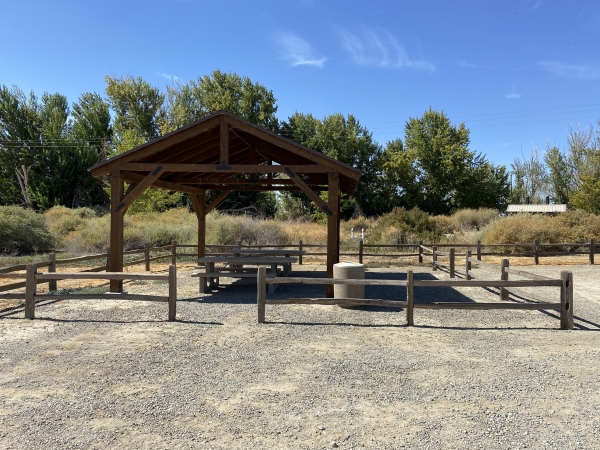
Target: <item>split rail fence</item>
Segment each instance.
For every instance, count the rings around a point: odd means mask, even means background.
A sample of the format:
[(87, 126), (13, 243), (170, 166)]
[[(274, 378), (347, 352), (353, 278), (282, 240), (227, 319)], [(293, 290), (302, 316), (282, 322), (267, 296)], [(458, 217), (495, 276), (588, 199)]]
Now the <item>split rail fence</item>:
[[(501, 266), (501, 280), (473, 280), (471, 262), (482, 263), (468, 255), (466, 259), (466, 274), (471, 273), (470, 279), (458, 280), (415, 280), (412, 270), (407, 271), (407, 280), (372, 280), (305, 278), (290, 277), (286, 278), (267, 278), (265, 268), (259, 268), (257, 276), (257, 303), (259, 323), (265, 323), (266, 305), (298, 304), (354, 306), (368, 305), (395, 308), (405, 308), (407, 325), (414, 326), (414, 309), (454, 309), (487, 310), (509, 309), (518, 310), (551, 310), (560, 311), (560, 329), (573, 329), (573, 279), (572, 272), (562, 271), (560, 279), (553, 279), (519, 271), (510, 271), (506, 263)], [(507, 302), (434, 302), (420, 303), (415, 301), (414, 287), (495, 287), (501, 290), (501, 300), (508, 300), (508, 288), (535, 287), (550, 286), (560, 287), (560, 300), (556, 302), (543, 301), (523, 303)], [(406, 288), (406, 301), (400, 301), (377, 299), (335, 298), (314, 298), (268, 299), (266, 293), (266, 284), (293, 284), (333, 284), (370, 286), (377, 285), (388, 285)], [(531, 278), (527, 280), (508, 280), (508, 272)]]
[[(176, 273), (176, 266), (170, 265), (168, 275), (140, 273), (109, 272), (101, 273), (79, 272), (37, 272), (38, 268), (43, 266), (39, 264), (26, 264), (26, 274), (0, 273), (0, 278), (24, 278), (25, 294), (2, 294), (0, 298), (25, 298), (25, 318), (34, 320), (36, 302), (48, 300), (81, 300), (98, 299), (121, 300), (130, 300), (164, 302), (168, 303), (168, 320), (173, 322), (176, 318), (177, 282)], [(73, 294), (52, 293), (55, 289), (50, 288), (51, 294), (37, 294), (37, 285), (41, 283), (50, 283), (66, 279), (71, 280), (115, 279), (121, 280), (168, 281), (168, 296), (162, 296), (124, 293), (86, 294), (81, 293)]]

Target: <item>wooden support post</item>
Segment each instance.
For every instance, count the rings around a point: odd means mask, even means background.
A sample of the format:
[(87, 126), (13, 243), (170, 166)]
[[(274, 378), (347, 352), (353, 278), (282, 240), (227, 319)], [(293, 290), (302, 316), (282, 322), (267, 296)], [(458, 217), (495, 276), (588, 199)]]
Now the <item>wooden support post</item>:
[(561, 306), (560, 315), (561, 329), (573, 330), (573, 277), (572, 272), (566, 271), (561, 271), (561, 278), (562, 282), (561, 291)]
[(35, 298), (37, 286), (36, 276), (35, 276), (37, 269), (33, 264), (27, 264), (26, 269), (26, 279), (25, 286), (26, 290), (25, 297), (25, 319), (34, 319), (35, 315)]
[(109, 271), (110, 267), (110, 248), (107, 252), (106, 269), (106, 271)]
[[(54, 273), (56, 272), (56, 254), (54, 253), (50, 253), (49, 256), (50, 264), (47, 272)], [(56, 291), (57, 289), (57, 280), (49, 280), (49, 291)]]
[(170, 263), (175, 266), (176, 266), (177, 262), (177, 242), (176, 240), (172, 240), (171, 243), (172, 262)]
[(363, 264), (363, 261), (364, 245), (362, 238), (359, 242), (359, 263), (362, 264)]
[(449, 255), (449, 264), (450, 278), (455, 278), (455, 248), (450, 248)]
[[(302, 255), (303, 254), (299, 254), (298, 262), (300, 266), (301, 265), (303, 264)], [(301, 252), (303, 248), (302, 247), (302, 240), (300, 240), (299, 243), (299, 251)]]
[[(509, 279), (509, 275), (506, 269), (509, 268), (509, 260), (507, 259), (502, 259), (501, 264), (501, 280), (508, 281)], [(500, 289), (500, 300), (508, 300), (509, 298), (509, 293), (508, 288), (503, 287), (501, 288)]]
[[(333, 278), (333, 265), (339, 262), (339, 198), (340, 194), (339, 181), (339, 173), (331, 171), (328, 175), (328, 209), (331, 213), (327, 218), (327, 224), (328, 228), (327, 237), (327, 278)], [(333, 284), (329, 284), (326, 288), (326, 298), (333, 298), (334, 294)]]
[[(110, 253), (109, 272), (123, 272), (123, 239), (124, 215), (122, 211), (116, 210), (123, 200), (124, 192), (124, 182), (119, 171), (111, 172), (111, 218), (110, 241)], [(110, 280), (110, 292), (122, 292), (123, 280)]]
[(168, 316), (169, 321), (176, 321), (176, 312), (177, 290), (177, 277), (176, 272), (177, 270), (175, 265), (169, 265), (169, 279), (168, 281), (169, 285), (168, 308), (169, 309)]
[(534, 263), (535, 265), (539, 265), (539, 242), (536, 238), (533, 242)]
[(407, 323), (410, 327), (414, 325), (414, 281), (413, 274), (412, 270), (407, 270), (407, 287), (406, 285), (407, 292), (407, 307), (406, 311), (407, 319)]
[(467, 280), (471, 280), (471, 276), (470, 276), (469, 272), (471, 269), (471, 264), (470, 260), (471, 256), (471, 251), (469, 250), (466, 251), (465, 266), (465, 279)]
[(423, 263), (423, 249), (422, 251), (423, 240), (419, 241), (418, 254), (418, 263)]
[(220, 167), (224, 169), (228, 167), (229, 159), (229, 132), (228, 123), (223, 119), (220, 124), (220, 157), (221, 165)]
[(198, 222), (197, 243), (198, 241), (197, 254), (198, 258), (204, 257), (206, 252), (206, 194), (204, 189), (201, 194), (191, 194), (190, 196)]
[(435, 271), (437, 270), (437, 264), (436, 266), (437, 258), (437, 248), (436, 246), (432, 246), (433, 253), (432, 254), (432, 270)]
[(482, 254), (481, 247), (481, 242), (479, 239), (477, 242), (477, 260), (481, 261), (482, 257), (481, 252)]
[(589, 264), (594, 265), (594, 261), (595, 245), (595, 241), (592, 239), (590, 239), (589, 244), (589, 250), (590, 248), (589, 255)]
[(145, 269), (146, 271), (150, 271), (150, 243), (146, 242), (145, 245), (144, 255), (145, 261)]
[(257, 284), (257, 297), (258, 319), (258, 323), (264, 323), (265, 321), (266, 290), (266, 267), (258, 267)]

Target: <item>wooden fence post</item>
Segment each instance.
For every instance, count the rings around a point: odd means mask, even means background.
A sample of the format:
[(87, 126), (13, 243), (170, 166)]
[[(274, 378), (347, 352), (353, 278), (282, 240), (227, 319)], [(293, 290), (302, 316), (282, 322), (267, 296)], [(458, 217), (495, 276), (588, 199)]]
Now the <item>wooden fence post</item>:
[(110, 265), (110, 247), (107, 251), (106, 269), (107, 273), (109, 271)]
[(432, 270), (435, 271), (437, 270), (437, 264), (436, 266), (437, 258), (437, 246), (433, 246), (432, 249), (433, 250), (432, 257)]
[(481, 253), (481, 242), (479, 239), (477, 242), (477, 260), (481, 261), (482, 258)]
[(359, 242), (359, 264), (363, 264), (363, 241), (362, 238)]
[[(56, 271), (56, 254), (54, 253), (50, 253), (49, 256), (50, 263), (48, 271), (51, 273), (55, 273)], [(49, 291), (56, 291), (57, 289), (57, 280), (49, 280), (48, 284), (49, 288)]]
[(455, 248), (450, 248), (449, 255), (449, 262), (450, 278), (455, 278)]
[(410, 327), (414, 325), (414, 314), (413, 316), (414, 308), (414, 281), (413, 274), (412, 270), (408, 270), (407, 273), (407, 308), (406, 313), (407, 323)]
[(539, 252), (538, 248), (539, 242), (536, 238), (533, 242), (534, 263), (535, 265), (539, 265)]
[(177, 290), (177, 284), (176, 265), (169, 265), (169, 277), (168, 281), (169, 285), (168, 308), (168, 321), (176, 321), (176, 312)]
[(471, 280), (471, 276), (470, 276), (469, 272), (471, 269), (471, 264), (470, 260), (471, 256), (471, 251), (469, 250), (466, 251), (465, 268), (465, 279), (467, 280)]
[[(303, 263), (302, 255), (300, 252), (298, 260), (299, 265), (302, 265)], [(303, 248), (303, 244), (301, 239), (299, 242), (299, 251), (301, 252)]]
[(257, 297), (258, 319), (258, 323), (265, 323), (265, 315), (266, 293), (266, 267), (258, 267), (257, 284)]
[(172, 265), (175, 265), (176, 267), (177, 261), (177, 244), (176, 240), (172, 240), (171, 242), (172, 250)]
[(421, 263), (423, 262), (423, 249), (422, 251), (423, 240), (419, 241), (418, 254), (418, 262)]
[(560, 315), (561, 329), (573, 330), (573, 277), (572, 272), (566, 271), (561, 271), (561, 278), (562, 282), (561, 291), (561, 306)]
[(30, 319), (34, 319), (35, 315), (35, 298), (37, 285), (35, 276), (36, 272), (36, 267), (32, 264), (28, 264), (26, 267), (26, 279), (25, 310), (25, 318)]
[(144, 253), (145, 263), (145, 269), (146, 271), (150, 271), (150, 243), (146, 242), (145, 245)]
[[(509, 266), (509, 260), (507, 259), (502, 259), (501, 264), (501, 280), (509, 281), (509, 275), (507, 271), (506, 270)], [(508, 300), (509, 298), (509, 293), (508, 288), (504, 287), (500, 288), (500, 300)]]
[(589, 244), (590, 249), (589, 256), (589, 264), (594, 265), (594, 259), (595, 247), (595, 243), (594, 239), (590, 239)]

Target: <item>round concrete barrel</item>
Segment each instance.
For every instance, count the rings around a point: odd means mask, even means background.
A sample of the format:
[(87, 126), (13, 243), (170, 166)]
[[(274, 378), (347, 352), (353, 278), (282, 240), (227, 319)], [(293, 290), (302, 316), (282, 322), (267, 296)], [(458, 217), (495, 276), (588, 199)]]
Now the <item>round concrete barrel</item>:
[[(333, 269), (333, 278), (338, 279), (364, 279), (364, 264), (360, 264), (351, 262), (335, 263)], [(334, 298), (351, 298), (364, 299), (364, 286), (360, 285), (348, 285), (334, 284)]]

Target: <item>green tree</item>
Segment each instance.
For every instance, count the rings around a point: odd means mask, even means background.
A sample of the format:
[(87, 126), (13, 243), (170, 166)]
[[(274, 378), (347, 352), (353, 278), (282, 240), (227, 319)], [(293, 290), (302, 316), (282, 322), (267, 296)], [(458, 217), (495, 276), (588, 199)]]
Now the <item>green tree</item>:
[[(418, 207), (427, 212), (434, 214), (450, 214), (453, 210), (467, 207), (496, 207), (501, 204), (506, 193), (506, 173), (502, 168), (493, 166), (482, 155), (469, 150), (470, 134), (464, 123), (457, 126), (452, 124), (444, 112), (435, 111), (430, 108), (422, 117), (409, 119), (406, 124), (404, 146), (409, 155), (414, 156), (414, 173), (418, 187)], [(485, 196), (478, 193), (476, 189), (489, 189)]]
[[(6, 175), (13, 174), (15, 185), (19, 188), (23, 204), (31, 208), (35, 206), (44, 210), (54, 205), (79, 206), (90, 203), (90, 193), (98, 184), (87, 171), (88, 167), (98, 162), (98, 154), (85, 143), (74, 138), (69, 106), (66, 97), (60, 94), (52, 94), (44, 93), (40, 100), (32, 93), (27, 97), (16, 87), (10, 90), (3, 85), (0, 89), (0, 159)], [(3, 184), (12, 184), (6, 178)], [(8, 191), (15, 192), (14, 187)]]
[(161, 115), (161, 127), (165, 130), (171, 131), (203, 118), (219, 111), (223, 110), (262, 127), (272, 131), (278, 131), (279, 123), (275, 115), (277, 111), (276, 100), (271, 90), (247, 77), (242, 77), (233, 73), (227, 73), (216, 70), (210, 74), (184, 84), (175, 83), (167, 88), (167, 101)]
[(80, 96), (79, 101), (72, 105), (73, 129), (73, 134), (75, 138), (88, 143), (91, 147), (95, 148), (100, 158), (105, 159), (111, 154), (112, 136), (113, 132), (110, 111), (110, 105), (99, 94), (87, 92)]
[[(144, 144), (160, 135), (161, 131), (160, 122), (161, 112), (165, 98), (158, 88), (151, 85), (140, 77), (136, 78), (129, 76), (118, 78), (107, 76), (105, 78), (108, 102), (114, 113), (113, 138), (117, 155)], [(134, 212), (150, 211), (155, 210), (160, 211), (182, 204), (183, 194), (178, 192), (172, 192), (150, 188), (145, 191), (131, 206), (129, 211)]]
[[(358, 213), (369, 215), (376, 215), (386, 211), (389, 206), (389, 196), (385, 191), (381, 173), (381, 165), (382, 149), (373, 139), (372, 134), (352, 114), (345, 117), (341, 114), (330, 115), (320, 120), (309, 114), (304, 114), (296, 112), (281, 125), (281, 134), (303, 145), (321, 152), (330, 157), (336, 159), (361, 171), (362, 175), (358, 186), (353, 196), (342, 195), (341, 202), (341, 217), (347, 219)], [(306, 197), (302, 197), (303, 201), (307, 201)]]

